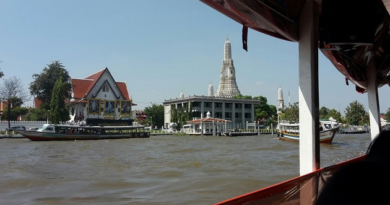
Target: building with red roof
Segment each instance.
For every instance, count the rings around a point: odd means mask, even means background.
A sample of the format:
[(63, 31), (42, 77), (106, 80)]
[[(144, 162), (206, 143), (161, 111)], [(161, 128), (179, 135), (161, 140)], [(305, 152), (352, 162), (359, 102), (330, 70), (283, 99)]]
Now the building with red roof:
[(71, 79), (72, 89), (72, 95), (68, 104), (70, 107), (71, 117), (71, 121), (77, 122), (100, 119), (114, 120), (125, 119), (130, 119), (132, 116), (132, 106), (134, 106), (128, 92), (126, 82), (116, 82), (107, 67), (83, 79)]

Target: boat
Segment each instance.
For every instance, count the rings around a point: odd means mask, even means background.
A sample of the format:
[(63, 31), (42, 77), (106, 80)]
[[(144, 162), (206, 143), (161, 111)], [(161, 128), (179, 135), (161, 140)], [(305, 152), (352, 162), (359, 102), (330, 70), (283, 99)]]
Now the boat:
[[(279, 139), (289, 141), (294, 141), (298, 142), (300, 137), (299, 128), (299, 123), (294, 123), (282, 122), (278, 125), (279, 129), (278, 134)], [(332, 143), (333, 139), (338, 131), (339, 131), (339, 126), (333, 124), (329, 121), (320, 121), (320, 132), (319, 136), (320, 138), (319, 142), (322, 143)]]
[(20, 131), (18, 133), (32, 141), (53, 141), (76, 140), (89, 140), (112, 139), (135, 138), (146, 138), (150, 137), (150, 132), (147, 131), (144, 126), (85, 126), (70, 125), (52, 124), (44, 124), (42, 127), (35, 131)]
[(390, 28), (388, 23), (390, 19), (390, 0), (362, 1), (347, 1), (315, 0), (311, 1), (299, 0), (289, 0), (275, 1), (271, 0), (251, 1), (221, 0), (199, 0), (212, 8), (242, 25), (242, 40), (244, 50), (248, 51), (248, 33), (249, 29), (280, 39), (299, 43), (299, 89), (300, 131), (301, 137), (299, 141), (299, 177), (256, 191), (251, 192), (216, 204), (232, 205), (251, 204), (314, 204), (323, 186), (332, 175), (334, 171), (354, 160), (347, 161), (324, 168), (320, 167), (319, 133), (314, 122), (319, 121), (319, 88), (318, 51), (322, 52), (325, 56), (343, 76), (346, 84), (353, 83), (358, 93), (367, 93), (369, 103), (370, 133), (372, 141), (381, 132), (378, 88), (384, 85), (390, 85), (390, 62)]

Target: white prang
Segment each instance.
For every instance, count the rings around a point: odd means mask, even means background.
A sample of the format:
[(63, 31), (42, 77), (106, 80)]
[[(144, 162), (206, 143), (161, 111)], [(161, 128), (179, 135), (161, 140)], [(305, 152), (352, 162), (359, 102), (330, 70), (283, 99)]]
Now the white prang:
[(231, 51), (231, 44), (228, 38), (226, 39), (224, 50), (224, 57), (221, 69), (220, 79), (220, 83), (217, 90), (216, 95), (216, 96), (225, 97), (233, 97), (240, 94), (236, 81), (235, 70), (233, 63)]

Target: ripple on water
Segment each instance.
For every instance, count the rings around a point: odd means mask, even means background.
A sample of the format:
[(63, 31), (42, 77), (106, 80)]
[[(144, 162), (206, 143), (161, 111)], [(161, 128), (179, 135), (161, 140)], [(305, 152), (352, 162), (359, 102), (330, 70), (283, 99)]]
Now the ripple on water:
[[(1, 203), (8, 204), (120, 204), (154, 205), (169, 204), (211, 204), (275, 184), (299, 175), (299, 144), (278, 140), (274, 135), (260, 135), (262, 136), (228, 137), (153, 136), (147, 139), (96, 141), (58, 142), (34, 142), (24, 139), (2, 140), (2, 155), (0, 159), (0, 170), (2, 174), (0, 178), (0, 193)], [(325, 146), (321, 145), (321, 165), (331, 165), (361, 155), (367, 149), (370, 138), (368, 134), (357, 136), (337, 136), (334, 144)]]

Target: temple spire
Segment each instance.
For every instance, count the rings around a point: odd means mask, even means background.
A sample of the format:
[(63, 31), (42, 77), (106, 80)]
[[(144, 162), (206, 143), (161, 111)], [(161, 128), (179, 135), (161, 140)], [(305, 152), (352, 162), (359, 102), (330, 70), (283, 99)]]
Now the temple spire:
[(231, 44), (228, 37), (224, 45), (224, 56), (221, 69), (220, 82), (220, 83), (217, 90), (216, 96), (233, 97), (240, 94), (236, 81), (235, 73), (235, 69), (233, 63), (231, 51)]

